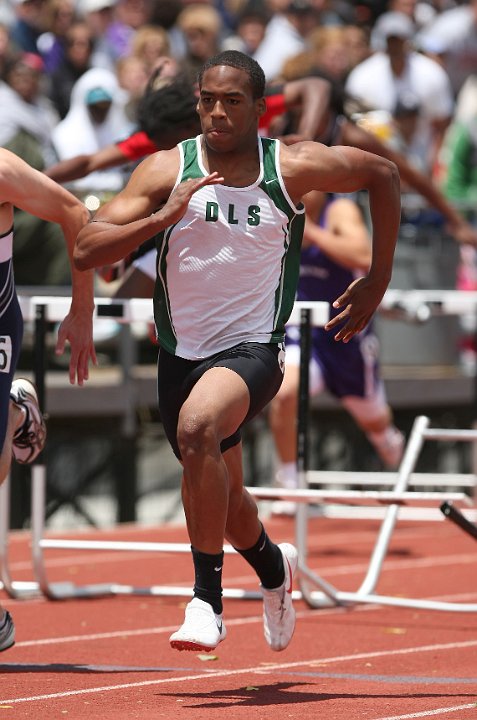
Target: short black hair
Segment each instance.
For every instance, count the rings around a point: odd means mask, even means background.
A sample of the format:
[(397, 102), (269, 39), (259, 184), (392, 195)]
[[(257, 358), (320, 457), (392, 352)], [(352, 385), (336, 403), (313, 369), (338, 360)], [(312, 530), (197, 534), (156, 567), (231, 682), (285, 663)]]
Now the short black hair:
[(184, 76), (179, 76), (155, 91), (151, 88), (147, 89), (140, 101), (138, 109), (138, 120), (140, 129), (146, 133), (151, 139), (155, 140), (172, 130), (177, 130), (178, 127), (189, 127), (199, 120), (196, 109), (197, 99), (191, 84)]
[(254, 100), (264, 97), (265, 87), (265, 75), (260, 65), (251, 57), (239, 51), (233, 50), (228, 50), (220, 53), (207, 60), (199, 72), (198, 77), (199, 88), (201, 86), (204, 73), (211, 68), (224, 65), (245, 71), (249, 77), (252, 90), (252, 95)]

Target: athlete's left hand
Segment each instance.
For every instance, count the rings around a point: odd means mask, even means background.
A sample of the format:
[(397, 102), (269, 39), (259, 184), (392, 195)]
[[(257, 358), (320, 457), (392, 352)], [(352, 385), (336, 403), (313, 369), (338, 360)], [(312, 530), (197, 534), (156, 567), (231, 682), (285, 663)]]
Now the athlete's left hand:
[(74, 385), (76, 381), (80, 387), (89, 378), (89, 365), (90, 359), (95, 366), (97, 362), (93, 341), (93, 330), (92, 313), (85, 311), (75, 311), (71, 309), (60, 325), (58, 332), (58, 336), (55, 351), (57, 355), (61, 355), (65, 352), (66, 343), (69, 342), (71, 350), (69, 368), (69, 382)]
[(367, 276), (356, 279), (351, 283), (344, 293), (333, 302), (333, 308), (344, 308), (341, 312), (331, 319), (325, 326), (325, 330), (331, 330), (344, 323), (334, 337), (336, 341), (342, 341), (346, 343), (356, 334), (365, 329), (381, 301), (388, 283), (378, 282)]
[(224, 178), (220, 176), (215, 172), (200, 178), (189, 179), (179, 184), (176, 189), (172, 192), (164, 206), (154, 215), (162, 223), (166, 222), (168, 226), (175, 224), (182, 218), (186, 211), (190, 200), (193, 194), (206, 185), (217, 184), (223, 183)]

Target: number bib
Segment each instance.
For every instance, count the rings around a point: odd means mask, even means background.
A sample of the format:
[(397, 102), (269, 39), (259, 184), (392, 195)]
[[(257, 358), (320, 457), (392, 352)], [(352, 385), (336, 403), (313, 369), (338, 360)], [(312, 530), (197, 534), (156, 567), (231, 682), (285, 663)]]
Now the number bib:
[(11, 336), (7, 335), (8, 336), (0, 336), (0, 372), (5, 373), (9, 373), (10, 371), (12, 355), (12, 347)]

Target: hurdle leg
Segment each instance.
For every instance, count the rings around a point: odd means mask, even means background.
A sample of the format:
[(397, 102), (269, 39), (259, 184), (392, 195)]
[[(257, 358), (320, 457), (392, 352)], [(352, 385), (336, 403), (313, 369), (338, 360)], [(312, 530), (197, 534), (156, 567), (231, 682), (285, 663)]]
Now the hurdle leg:
[(450, 502), (445, 502), (439, 507), (444, 516), (453, 522), (473, 538), (477, 540), (477, 526), (469, 520), (456, 508)]

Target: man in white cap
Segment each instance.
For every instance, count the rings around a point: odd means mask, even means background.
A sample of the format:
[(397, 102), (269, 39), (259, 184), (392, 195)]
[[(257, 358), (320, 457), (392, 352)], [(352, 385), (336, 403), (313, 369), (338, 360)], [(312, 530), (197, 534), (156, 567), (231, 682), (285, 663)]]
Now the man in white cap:
[(446, 72), (436, 62), (412, 49), (411, 43), (416, 29), (410, 17), (401, 12), (389, 12), (383, 14), (377, 21), (373, 31), (373, 42), (376, 52), (353, 69), (349, 75), (345, 85), (346, 92), (367, 110), (386, 110), (391, 114), (402, 94), (413, 95), (418, 103), (421, 111), (419, 123), (415, 133), (413, 153), (421, 158), (423, 164), (431, 174), (446, 129), (452, 117), (454, 106), (454, 101), (449, 79)]

